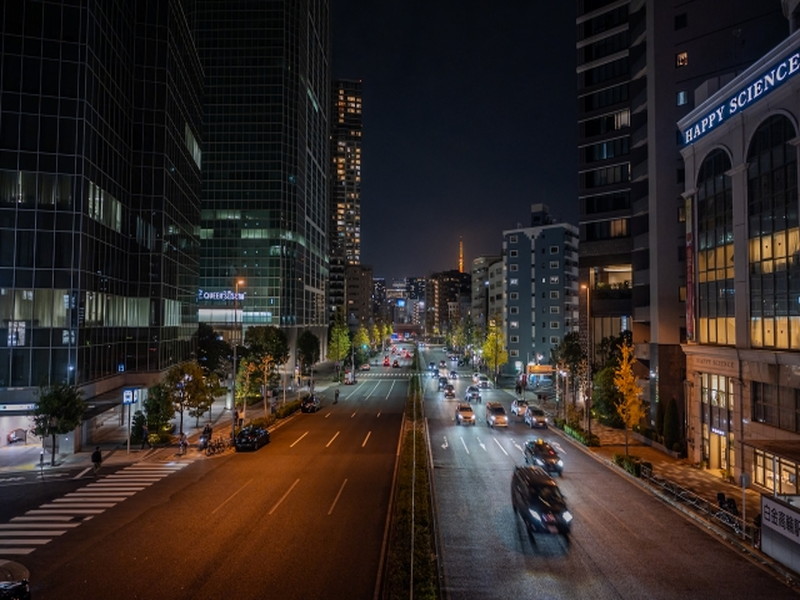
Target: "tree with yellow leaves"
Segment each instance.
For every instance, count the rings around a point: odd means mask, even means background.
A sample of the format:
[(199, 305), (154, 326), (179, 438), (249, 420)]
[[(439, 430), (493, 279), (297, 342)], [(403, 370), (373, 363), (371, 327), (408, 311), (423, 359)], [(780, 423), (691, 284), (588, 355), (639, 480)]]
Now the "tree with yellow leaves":
[(641, 397), (642, 389), (636, 379), (633, 369), (633, 364), (637, 361), (633, 356), (634, 347), (627, 342), (619, 346), (621, 356), (618, 365), (614, 371), (614, 384), (620, 395), (620, 399), (616, 405), (616, 410), (625, 425), (625, 453), (628, 457), (628, 430), (639, 424), (645, 413), (643, 402)]

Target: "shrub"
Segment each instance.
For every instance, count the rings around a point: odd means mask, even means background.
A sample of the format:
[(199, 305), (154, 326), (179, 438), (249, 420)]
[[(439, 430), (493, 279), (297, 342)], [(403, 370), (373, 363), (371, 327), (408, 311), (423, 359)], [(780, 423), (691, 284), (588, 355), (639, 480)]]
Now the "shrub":
[(646, 466), (652, 471), (652, 464), (648, 462), (642, 461), (641, 457), (632, 455), (614, 454), (612, 460), (615, 464), (636, 477), (641, 477), (641, 472), (642, 466)]

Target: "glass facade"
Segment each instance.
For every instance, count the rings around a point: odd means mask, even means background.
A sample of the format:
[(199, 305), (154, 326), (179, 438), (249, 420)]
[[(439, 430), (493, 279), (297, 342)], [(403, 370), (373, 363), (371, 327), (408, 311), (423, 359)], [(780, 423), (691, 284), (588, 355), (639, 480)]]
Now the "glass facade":
[[(329, 52), (329, 10), (327, 1), (282, 1), (233, 4), (216, 0), (195, 1), (191, 20), (195, 28), (206, 79), (201, 227), (201, 289), (214, 293), (233, 289), (236, 280), (243, 281), (242, 319), (245, 325), (274, 325), (285, 329), (327, 324), (326, 285), (328, 274), (328, 121), (330, 101)], [(214, 324), (225, 320), (226, 302), (210, 300), (200, 304), (200, 319)]]
[(201, 73), (180, 1), (146, 3), (147, 11), (128, 3), (84, 1), (64, 3), (23, 2), (3, 5), (0, 137), (0, 388), (21, 388), (29, 397), (33, 388), (64, 381), (81, 385), (131, 371), (157, 372), (190, 355), (196, 321), (193, 291), (198, 273), (198, 247), (193, 226), (199, 215), (200, 171), (183, 141), (187, 127), (199, 135)]
[(697, 184), (697, 259), (698, 327), (697, 336), (700, 343), (735, 344), (733, 206), (731, 182), (726, 173), (731, 167), (729, 156), (723, 150), (715, 150), (706, 157), (700, 169)]
[(789, 119), (782, 115), (774, 115), (759, 126), (751, 142), (748, 153), (748, 218), (750, 285), (750, 332), (752, 347), (800, 350), (800, 228), (798, 221), (797, 152), (793, 140), (798, 134)]

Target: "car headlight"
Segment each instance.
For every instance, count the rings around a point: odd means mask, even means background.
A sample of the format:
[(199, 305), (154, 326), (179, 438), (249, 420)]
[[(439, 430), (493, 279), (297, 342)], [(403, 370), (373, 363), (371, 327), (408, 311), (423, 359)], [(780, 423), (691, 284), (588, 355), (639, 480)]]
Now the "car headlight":
[(565, 523), (570, 523), (573, 518), (573, 517), (569, 511), (565, 511), (562, 515), (562, 519), (563, 519)]
[(530, 508), (529, 507), (529, 512), (532, 517), (537, 521), (541, 523), (541, 517), (534, 509)]
[(557, 464), (559, 467), (563, 467), (563, 461), (559, 459), (557, 462)]

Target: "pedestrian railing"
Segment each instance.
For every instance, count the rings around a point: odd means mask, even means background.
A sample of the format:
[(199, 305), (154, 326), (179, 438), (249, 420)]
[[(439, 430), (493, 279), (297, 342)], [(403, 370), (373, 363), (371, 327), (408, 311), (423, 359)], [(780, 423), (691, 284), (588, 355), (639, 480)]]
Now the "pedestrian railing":
[(701, 517), (706, 521), (740, 538), (751, 545), (757, 545), (758, 529), (755, 525), (746, 522), (737, 514), (728, 509), (731, 505), (721, 506), (722, 502), (714, 503), (698, 495), (691, 490), (669, 480), (657, 476), (649, 465), (642, 464), (640, 478), (654, 489), (663, 497)]

